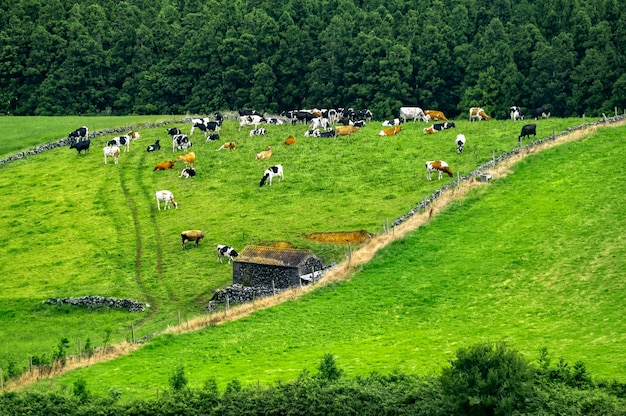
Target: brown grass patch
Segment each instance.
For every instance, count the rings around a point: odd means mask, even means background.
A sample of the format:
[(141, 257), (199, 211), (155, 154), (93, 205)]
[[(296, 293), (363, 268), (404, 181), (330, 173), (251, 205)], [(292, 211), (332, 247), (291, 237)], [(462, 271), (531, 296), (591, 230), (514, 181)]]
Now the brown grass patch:
[(369, 241), (373, 236), (363, 229), (359, 231), (337, 232), (327, 232), (311, 233), (306, 235), (306, 238), (312, 240), (325, 243), (344, 244), (360, 244)]

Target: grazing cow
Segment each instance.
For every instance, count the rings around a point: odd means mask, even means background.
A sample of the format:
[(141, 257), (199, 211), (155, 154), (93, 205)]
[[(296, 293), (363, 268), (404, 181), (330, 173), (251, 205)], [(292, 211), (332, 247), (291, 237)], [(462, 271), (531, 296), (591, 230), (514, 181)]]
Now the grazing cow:
[(290, 135), (286, 140), (285, 143), (285, 145), (292, 145), (296, 143), (296, 141), (295, 137)]
[(220, 137), (218, 133), (213, 133), (215, 134), (211, 134), (207, 137), (206, 141), (219, 141), (220, 139)]
[(75, 149), (77, 150), (77, 154), (80, 155), (82, 151), (88, 152), (89, 151), (90, 143), (90, 139), (85, 140), (73, 142), (70, 145), (70, 149)]
[(338, 123), (339, 123), (345, 126), (350, 126), (354, 125), (354, 121), (346, 117), (344, 117), (340, 119), (339, 118)]
[(264, 151), (261, 152), (256, 155), (256, 160), (258, 160), (269, 159), (272, 155), (272, 153), (271, 146), (267, 146)]
[(121, 148), (124, 148), (124, 152), (128, 152), (129, 151), (130, 141), (130, 136), (126, 135), (115, 137), (114, 138), (108, 141), (107, 142), (107, 146), (117, 146)]
[(262, 187), (266, 182), (269, 178), (269, 185), (273, 184), (272, 183), (272, 178), (277, 176), (281, 178), (281, 181), (284, 180), (283, 168), (282, 165), (278, 164), (270, 167), (264, 173), (264, 175), (261, 180), (259, 186)]
[(192, 127), (189, 135), (190, 137), (193, 133), (195, 128), (197, 128), (203, 132), (205, 136), (206, 136), (212, 132), (218, 133), (220, 130), (221, 126), (220, 122), (212, 121), (206, 121), (203, 123), (192, 124)]
[(166, 161), (158, 163), (154, 168), (153, 171), (160, 171), (172, 169), (175, 166), (176, 160), (172, 160), (170, 161)]
[(318, 117), (317, 117), (311, 120), (311, 130), (314, 130), (318, 128), (322, 128), (327, 131), (330, 126), (330, 122), (328, 118)]
[(428, 122), (428, 118), (422, 109), (418, 107), (400, 107), (400, 117), (405, 123), (407, 119), (411, 119), (415, 122), (418, 118), (419, 119), (424, 122)]
[(533, 118), (536, 120), (540, 118), (549, 118), (550, 116), (550, 112), (548, 106), (542, 106), (538, 108), (536, 108), (533, 112)]
[(381, 130), (379, 133), (379, 136), (392, 136), (397, 134), (401, 131), (402, 127), (401, 125), (397, 125), (397, 126), (390, 128)]
[(255, 130), (256, 129), (257, 129), (259, 124), (262, 122), (266, 122), (266, 121), (262, 116), (258, 115), (251, 115), (249, 116), (240, 116), (239, 119), (239, 130), (247, 126), (253, 126)]
[(181, 232), (182, 245), (182, 249), (185, 250), (185, 247), (188, 242), (195, 242), (195, 247), (197, 248), (200, 242), (204, 239), (205, 235), (203, 231), (199, 230), (187, 230)]
[(465, 136), (462, 134), (458, 134), (456, 137), (455, 141), (457, 148), (457, 152), (460, 154), (462, 154), (466, 140)]
[(313, 136), (319, 138), (324, 138), (335, 137), (336, 133), (334, 129), (330, 129), (330, 130), (323, 132), (316, 130), (313, 132)]
[(361, 131), (359, 127), (351, 126), (337, 126), (335, 129), (335, 135), (350, 135), (356, 132), (357, 132)]
[(141, 137), (140, 133), (135, 131), (130, 131), (127, 135), (130, 139), (131, 140), (139, 140)]
[(176, 152), (176, 150), (186, 150), (190, 147), (192, 147), (192, 143), (189, 139), (187, 135), (181, 134), (177, 134), (179, 135), (174, 135), (172, 139), (173, 152)]
[(359, 110), (357, 113), (358, 118), (361, 119), (368, 121), (371, 121), (373, 118), (373, 113), (368, 109), (364, 109), (366, 110)]
[(438, 131), (444, 130), (452, 128), (455, 128), (455, 126), (454, 122), (447, 122), (443, 123), (437, 123), (432, 125), (433, 128)]
[(265, 135), (267, 132), (265, 128), (256, 128), (250, 131), (250, 137), (257, 135)]
[(426, 134), (432, 134), (437, 133), (437, 131), (439, 130), (435, 129), (434, 125), (430, 125), (432, 126), (423, 129), (423, 133)]
[(430, 161), (426, 162), (427, 178), (428, 181), (432, 180), (430, 176), (431, 172), (438, 172), (438, 179), (441, 180), (443, 172), (446, 172), (450, 177), (454, 176), (448, 165), (445, 161), (437, 160), (435, 161)]
[(164, 210), (170, 209), (172, 204), (177, 210), (178, 205), (175, 200), (172, 192), (168, 190), (163, 190), (155, 192), (155, 196), (157, 203), (158, 210), (162, 210), (159, 208), (162, 201), (164, 204)]
[(535, 139), (536, 137), (536, 124), (527, 124), (522, 127), (520, 135), (518, 137), (518, 142), (520, 142), (525, 138), (531, 135), (533, 135)]
[(185, 177), (186, 178), (196, 177), (196, 169), (192, 167), (185, 167), (181, 172), (179, 178)]
[(182, 160), (186, 166), (192, 165), (194, 164), (196, 159), (195, 152), (189, 152), (189, 153), (182, 155), (179, 156), (177, 160)]
[(520, 107), (518, 106), (511, 106), (510, 109), (510, 117), (512, 121), (523, 120), (523, 115)]
[(292, 111), (285, 112), (285, 116), (289, 118), (292, 124), (296, 124), (298, 122), (306, 123), (307, 124), (311, 122), (315, 118), (319, 117), (322, 114), (319, 115), (307, 110), (296, 110)]
[(366, 126), (366, 121), (364, 120), (356, 120), (358, 121), (354, 121), (352, 125), (356, 127), (362, 127)]
[(307, 130), (304, 134), (305, 137), (308, 137), (315, 136), (315, 132), (319, 132), (319, 130), (315, 130), (309, 129), (311, 130)]
[(224, 117), (219, 111), (214, 113), (216, 121), (220, 123), (220, 126), (224, 119)]
[(234, 150), (236, 147), (236, 143), (234, 142), (225, 142), (221, 147), (216, 150), (218, 151), (223, 149), (227, 149)]
[(389, 120), (385, 120), (382, 124), (383, 127), (391, 127), (399, 125), (403, 122), (400, 118), (394, 118), (396, 119)]
[(175, 128), (170, 128), (166, 130), (168, 135), (173, 136), (182, 134), (179, 128), (173, 127)]
[(89, 134), (87, 126), (83, 126), (73, 131), (68, 134), (68, 139), (73, 139), (76, 141), (81, 141), (87, 139)]
[(229, 261), (227, 262), (230, 264), (232, 263), (230, 262), (235, 260), (233, 259), (239, 255), (237, 251), (232, 247), (225, 245), (218, 244), (217, 247), (217, 259), (221, 264), (223, 256), (224, 257), (228, 257)]
[(113, 157), (114, 159), (114, 163), (118, 165), (118, 159), (120, 154), (120, 150), (118, 146), (112, 145), (114, 146), (107, 146), (103, 148), (104, 158), (104, 163), (106, 164), (108, 163), (107, 158), (109, 157)]
[(424, 114), (432, 120), (435, 121), (449, 121), (446, 117), (443, 112), (435, 110), (426, 110), (425, 109)]
[(490, 118), (482, 108), (478, 107), (471, 107), (469, 111), (469, 120), (470, 122), (475, 120), (478, 121), (485, 119), (484, 120), (488, 121)]
[(146, 151), (149, 152), (153, 152), (157, 150), (160, 150), (161, 146), (160, 145), (160, 140), (156, 140), (155, 143), (148, 146), (147, 145)]
[(267, 124), (277, 125), (281, 125), (285, 123), (284, 122), (282, 119), (279, 119), (274, 117), (272, 118), (268, 118), (267, 120)]

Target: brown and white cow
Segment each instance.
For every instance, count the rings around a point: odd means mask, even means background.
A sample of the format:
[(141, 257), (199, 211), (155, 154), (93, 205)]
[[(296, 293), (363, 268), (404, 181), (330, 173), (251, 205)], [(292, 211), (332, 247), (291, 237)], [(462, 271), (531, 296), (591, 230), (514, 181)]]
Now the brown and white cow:
[(424, 112), (426, 116), (430, 117), (431, 120), (436, 121), (449, 121), (446, 117), (443, 112), (436, 110), (425, 110)]
[(483, 119), (488, 121), (490, 118), (484, 110), (483, 108), (477, 107), (471, 107), (469, 111), (469, 120), (470, 122), (475, 120), (478, 121), (483, 120)]
[(427, 176), (427, 180), (430, 181), (432, 176), (430, 176), (431, 172), (438, 172), (438, 179), (441, 180), (443, 172), (447, 173), (450, 177), (454, 176), (448, 165), (445, 161), (439, 160), (433, 161), (427, 161), (426, 164)]

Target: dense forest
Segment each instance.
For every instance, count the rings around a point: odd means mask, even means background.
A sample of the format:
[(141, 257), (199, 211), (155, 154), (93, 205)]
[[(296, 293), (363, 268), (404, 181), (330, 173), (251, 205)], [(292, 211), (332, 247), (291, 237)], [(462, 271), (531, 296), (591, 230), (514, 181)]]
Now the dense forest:
[(261, 0), (253, 3), (245, 0), (0, 0), (0, 114), (18, 115), (171, 114), (200, 113), (248, 107), (272, 113), (296, 108), (352, 106), (371, 109), (378, 120), (396, 114), (402, 104), (442, 110), (453, 116), (466, 112), (469, 106), (482, 106), (498, 118), (506, 117), (511, 104), (529, 109), (547, 105), (555, 116), (598, 115), (626, 107), (626, 8), (620, 0), (415, 0)]

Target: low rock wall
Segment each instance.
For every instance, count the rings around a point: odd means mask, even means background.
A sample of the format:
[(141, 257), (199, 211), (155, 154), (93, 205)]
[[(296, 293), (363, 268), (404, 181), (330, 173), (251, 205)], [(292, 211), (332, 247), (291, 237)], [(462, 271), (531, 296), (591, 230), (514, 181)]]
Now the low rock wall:
[(149, 305), (141, 303), (131, 299), (120, 299), (97, 296), (85, 296), (77, 298), (72, 297), (66, 298), (52, 298), (43, 302), (44, 304), (80, 306), (90, 308), (97, 308), (104, 307), (121, 309), (125, 309), (131, 312), (143, 312)]

